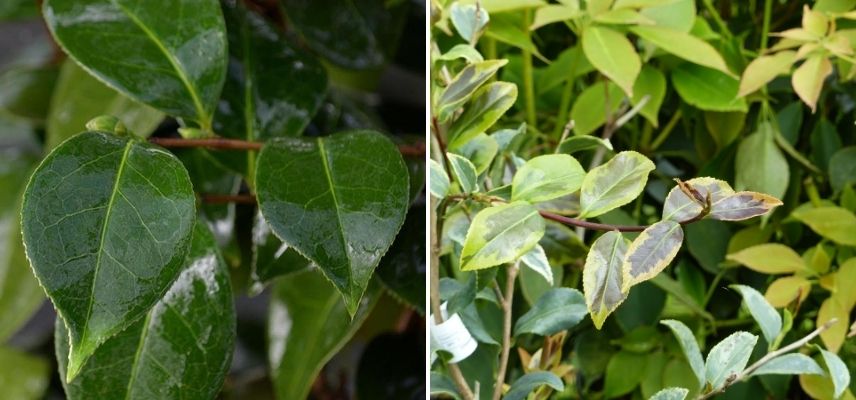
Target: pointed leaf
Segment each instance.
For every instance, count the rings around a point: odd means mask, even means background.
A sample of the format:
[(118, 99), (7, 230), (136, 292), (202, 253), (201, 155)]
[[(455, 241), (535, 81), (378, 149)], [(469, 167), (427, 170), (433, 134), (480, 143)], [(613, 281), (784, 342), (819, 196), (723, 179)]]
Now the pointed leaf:
[(806, 268), (804, 261), (795, 251), (785, 245), (774, 243), (753, 246), (728, 255), (727, 259), (744, 265), (753, 270), (768, 274), (777, 274), (792, 273), (805, 270)]
[(473, 37), (477, 35), (485, 26), (490, 20), (487, 10), (475, 4), (469, 4), (453, 3), (449, 9), (450, 17), (453, 25), (462, 38), (468, 42), (472, 42)]
[(578, 290), (567, 288), (553, 288), (542, 295), (529, 311), (517, 319), (514, 328), (514, 335), (517, 336), (522, 334), (529, 333), (545, 336), (550, 336), (576, 326), (587, 314), (584, 296)]
[(826, 77), (832, 73), (832, 66), (828, 58), (822, 54), (816, 54), (807, 58), (794, 72), (791, 80), (794, 90), (803, 102), (811, 108), (813, 114), (816, 109), (816, 103)]
[(608, 141), (594, 136), (582, 135), (584, 136), (572, 136), (566, 139), (559, 144), (558, 153), (570, 154), (595, 149), (602, 147), (608, 150), (613, 150), (612, 144)]
[(676, 320), (664, 320), (660, 322), (671, 329), (683, 351), (684, 355), (699, 383), (699, 387), (703, 387), (706, 380), (705, 364), (696, 339), (688, 327), (681, 322)]
[(318, 138), (283, 138), (269, 141), (260, 152), (255, 180), (260, 211), (277, 236), (319, 267), (342, 295), (351, 314), (355, 313), (375, 268), (392, 243), (405, 218), (409, 203), (409, 175), (398, 150), (392, 142), (381, 134), (371, 131), (351, 131)]
[(649, 400), (684, 400), (689, 392), (689, 389), (673, 387), (669, 388), (663, 389), (654, 394)]
[(849, 370), (847, 366), (837, 354), (823, 349), (820, 349), (821, 354), (832, 379), (834, 390), (834, 394), (835, 398), (839, 398), (848, 387), (851, 379)]
[(544, 249), (538, 244), (521, 257), (521, 263), (542, 276), (547, 283), (552, 286), (554, 282), (552, 269), (546, 255)]
[(730, 195), (712, 204), (711, 210), (709, 216), (714, 219), (726, 221), (738, 221), (766, 214), (774, 208), (783, 204), (779, 199), (765, 194), (747, 191), (742, 191)]
[(477, 90), (474, 94), (472, 100), (463, 113), (454, 123), (449, 132), (450, 148), (460, 147), (473, 138), (489, 129), (515, 102), (517, 98), (517, 85), (506, 82), (492, 82)]
[(751, 61), (742, 74), (738, 96), (741, 97), (751, 93), (763, 87), (779, 75), (787, 73), (795, 60), (796, 52), (792, 51), (782, 51), (771, 55), (763, 55)]
[(585, 55), (594, 67), (618, 85), (629, 96), (633, 96), (633, 86), (641, 68), (641, 62), (632, 44), (623, 34), (606, 27), (594, 25), (590, 25), (583, 32), (582, 44)]
[(728, 69), (723, 58), (719, 54), (714, 47), (704, 41), (684, 32), (658, 26), (650, 26), (638, 25), (630, 28), (631, 31), (647, 41), (676, 56), (696, 64), (714, 69), (730, 75), (731, 73)]
[(720, 389), (729, 377), (743, 370), (748, 362), (758, 338), (758, 337), (746, 332), (735, 332), (721, 341), (713, 347), (708, 355), (705, 367), (707, 383), (715, 390)]
[(845, 341), (849, 324), (849, 311), (845, 309), (836, 296), (832, 296), (823, 301), (817, 313), (816, 326), (821, 326), (836, 318), (837, 322), (821, 333), (820, 337), (827, 349), (834, 352), (838, 352)]
[(694, 64), (686, 63), (680, 65), (672, 71), (672, 81), (675, 89), (683, 100), (689, 104), (703, 110), (720, 112), (735, 111), (746, 113), (748, 109), (745, 99), (737, 96), (739, 82), (736, 78), (715, 69), (708, 68)]
[(829, 207), (807, 208), (796, 210), (792, 215), (794, 218), (807, 225), (814, 231), (820, 235), (840, 244), (850, 246), (856, 246), (856, 215), (848, 210), (840, 207)]
[(596, 328), (600, 330), (606, 318), (627, 298), (627, 293), (622, 291), (623, 283), (622, 265), (628, 246), (628, 241), (618, 231), (611, 231), (603, 234), (593, 243), (586, 259), (583, 274), (583, 284), (587, 307)]
[(517, 379), (511, 386), (503, 398), (503, 400), (522, 400), (526, 399), (528, 395), (543, 385), (547, 385), (558, 392), (564, 391), (564, 384), (562, 380), (552, 372), (542, 371), (530, 372)]
[(479, 191), (478, 181), (478, 177), (475, 166), (467, 159), (454, 153), (447, 153), (447, 156), (455, 176), (455, 180), (460, 184), (461, 190), (465, 193), (471, 193)]
[(526, 162), (515, 174), (512, 181), (512, 201), (521, 200), (532, 202), (538, 202), (547, 201), (573, 193), (580, 189), (585, 173), (582, 167), (576, 159), (566, 154), (551, 154), (535, 157)]
[[(669, 192), (664, 202), (663, 211), (663, 219), (679, 222), (685, 221), (697, 217), (703, 210), (702, 205), (695, 199), (690, 198), (679, 186), (675, 186)], [(727, 182), (713, 178), (707, 177), (699, 177), (683, 182), (688, 186), (698, 192), (702, 198), (707, 198), (709, 195), (713, 204), (735, 193)]]
[(437, 115), (439, 115), (441, 121), (446, 121), (464, 103), (472, 96), (474, 92), (492, 77), (499, 69), (507, 63), (507, 60), (489, 60), (468, 65), (457, 74), (449, 84), (441, 93), (437, 101)]
[(432, 159), (429, 159), (430, 182), (429, 186), (429, 190), (432, 196), (439, 199), (444, 198), (448, 192), (450, 184), (449, 178), (444, 169), (440, 164)]
[[(228, 270), (211, 233), (204, 225), (197, 223), (194, 229), (192, 244), (179, 276), (161, 300), (142, 318), (98, 348), (75, 380), (64, 385), (69, 399), (114, 398), (134, 399), (157, 398), (213, 398), (218, 393), (230, 365), (235, 334), (235, 314)], [(60, 375), (65, 383), (68, 354), (68, 331), (58, 318), (55, 334)], [(128, 360), (120, 364), (115, 360)]]
[(572, 3), (568, 5), (562, 4), (549, 4), (538, 8), (535, 12), (533, 21), (529, 28), (530, 31), (534, 31), (541, 27), (554, 23), (572, 19), (578, 17), (582, 14), (578, 4), (575, 7)]
[(461, 269), (467, 271), (487, 268), (516, 260), (535, 246), (544, 234), (545, 228), (544, 219), (539, 215), (538, 210), (528, 203), (519, 201), (511, 203), (487, 208), (479, 212), (473, 219), (467, 234), (461, 254)]
[(377, 302), (380, 293), (376, 285), (370, 285), (364, 296), (359, 302), (355, 313), (350, 312), (341, 301), (339, 294), (322, 274), (312, 268), (283, 278), (274, 286), (268, 318), (268, 358), (275, 392), (278, 399), (305, 399), (309, 394), (312, 384), (324, 365), (346, 344), (361, 326)]
[(752, 373), (752, 376), (763, 375), (802, 375), (806, 374), (815, 375), (824, 375), (824, 371), (820, 367), (813, 359), (803, 354), (797, 353), (791, 353), (776, 357), (760, 367)]
[(626, 292), (631, 287), (641, 282), (652, 278), (661, 272), (674, 258), (681, 246), (684, 235), (680, 223), (665, 220), (656, 223), (645, 229), (632, 243), (627, 251), (622, 268), (623, 272), (623, 285), (622, 290)]
[(655, 165), (648, 158), (634, 151), (625, 151), (617, 154), (606, 163), (591, 170), (584, 178), (581, 188), (581, 205), (580, 218), (595, 217), (632, 201), (641, 193), (645, 186), (649, 173), (655, 169)]
[(782, 329), (782, 319), (778, 312), (773, 308), (757, 290), (748, 286), (742, 285), (731, 285), (730, 287), (738, 291), (743, 298), (744, 304), (748, 310), (760, 327), (765, 339), (768, 344), (772, 345), (778, 337)]
[(735, 163), (736, 174), (735, 185), (737, 190), (752, 190), (778, 198), (783, 198), (788, 185), (789, 175), (789, 169), (786, 159), (774, 141), (775, 132), (770, 124), (764, 122), (758, 126), (758, 131), (744, 138), (738, 148)]
[(100, 132), (85, 132), (70, 139), (55, 149), (35, 171), (25, 192), (22, 215), (22, 231), (28, 257), (37, 277), (68, 328), (70, 336), (69, 380), (73, 379), (86, 361), (99, 345), (143, 316), (162, 296), (179, 273), (190, 242), (195, 212), (195, 199), (187, 171), (172, 154), (149, 144)]
[(44, 2), (45, 21), (59, 44), (78, 62), (98, 78), (129, 97), (172, 115), (196, 121), (204, 129), (210, 128), (215, 106), (224, 82), (227, 60), (226, 30), (219, 2), (215, 0), (188, 0), (133, 2), (129, 1), (96, 0), (88, 2), (85, 7), (75, 0), (50, 0)]

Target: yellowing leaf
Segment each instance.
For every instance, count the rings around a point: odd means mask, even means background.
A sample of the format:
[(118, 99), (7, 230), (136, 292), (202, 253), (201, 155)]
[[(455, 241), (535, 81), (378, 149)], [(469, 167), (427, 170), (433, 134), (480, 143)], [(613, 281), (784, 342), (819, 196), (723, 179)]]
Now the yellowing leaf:
[(836, 297), (845, 310), (852, 310), (855, 305), (856, 307), (856, 257), (849, 259), (839, 266), (836, 276), (836, 281), (834, 298)]
[(583, 285), (587, 306), (595, 327), (600, 330), (605, 320), (627, 297), (627, 293), (622, 290), (622, 265), (628, 246), (627, 240), (617, 231), (610, 231), (599, 237), (592, 245), (591, 249), (587, 255), (583, 275)]
[(628, 250), (622, 267), (623, 273), (623, 285), (622, 290), (626, 292), (634, 285), (654, 277), (666, 267), (676, 255), (683, 241), (683, 231), (680, 224), (673, 221), (663, 220), (648, 227), (633, 241)]
[(738, 262), (755, 271), (770, 274), (777, 274), (792, 273), (806, 270), (806, 267), (800, 255), (790, 248), (782, 244), (770, 243), (750, 247), (735, 253), (727, 255), (726, 259)]
[(720, 54), (710, 44), (687, 33), (657, 26), (632, 26), (630, 30), (647, 41), (652, 43), (665, 51), (690, 62), (717, 70), (729, 75), (732, 75)]
[(633, 85), (641, 69), (641, 62), (631, 42), (622, 34), (610, 28), (592, 25), (585, 29), (582, 40), (583, 50), (587, 58), (595, 68), (619, 86), (629, 96), (633, 96)]
[(844, 341), (849, 324), (849, 313), (837, 299), (833, 296), (825, 300), (821, 305), (817, 317), (816, 326), (821, 326), (833, 318), (837, 319), (836, 323), (820, 334), (822, 340), (828, 350), (837, 353)]
[(823, 85), (824, 80), (832, 71), (832, 66), (829, 60), (825, 56), (816, 54), (809, 57), (792, 75), (792, 85), (795, 91), (798, 95), (811, 109), (813, 114), (816, 109), (816, 103)]
[(539, 214), (537, 209), (527, 202), (520, 201), (511, 203), (487, 208), (481, 211), (474, 217), (466, 236), (461, 254), (461, 269), (465, 271), (489, 268), (497, 265), (514, 261), (535, 247), (545, 232), (545, 221)]
[(575, 18), (581, 15), (579, 8), (571, 6), (558, 4), (551, 4), (538, 8), (535, 12), (535, 16), (533, 22), (529, 28), (530, 32), (549, 24)]
[(738, 97), (742, 97), (759, 89), (779, 75), (788, 72), (795, 59), (796, 53), (793, 51), (782, 51), (772, 55), (761, 56), (752, 61), (745, 69), (741, 78), (740, 87), (738, 93)]
[(801, 302), (809, 295), (811, 288), (811, 282), (804, 278), (799, 276), (788, 276), (773, 281), (768, 287), (765, 294), (765, 298), (773, 306), (779, 308), (785, 307), (795, 301)]
[(817, 37), (821, 37), (826, 35), (829, 25), (829, 20), (824, 13), (817, 11), (811, 10), (808, 5), (804, 5), (802, 19), (802, 28), (807, 32)]
[(807, 225), (814, 231), (820, 235), (842, 245), (856, 246), (856, 215), (844, 208), (831, 206), (826, 207), (798, 209), (792, 213), (792, 216), (801, 222)]

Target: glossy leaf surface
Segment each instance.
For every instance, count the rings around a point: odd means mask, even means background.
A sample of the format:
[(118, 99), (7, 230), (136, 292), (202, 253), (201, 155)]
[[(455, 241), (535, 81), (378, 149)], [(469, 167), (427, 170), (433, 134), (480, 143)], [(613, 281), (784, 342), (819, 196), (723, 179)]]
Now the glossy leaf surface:
[(268, 282), (277, 277), (302, 270), (310, 266), (311, 262), (277, 237), (262, 216), (258, 215), (255, 219), (252, 232), (253, 252), (251, 277), (255, 283), (251, 292), (260, 292)]
[(593, 243), (586, 259), (583, 274), (583, 284), (587, 307), (596, 328), (600, 330), (606, 318), (627, 298), (627, 293), (623, 291), (623, 279), (622, 266), (628, 247), (628, 242), (618, 231), (611, 231), (603, 234)]
[(711, 211), (709, 215), (711, 218), (724, 221), (739, 221), (758, 216), (765, 215), (775, 208), (782, 205), (782, 201), (772, 196), (760, 193), (748, 191), (742, 191), (730, 195), (712, 204)]
[(355, 313), (374, 270), (393, 241), (404, 220), (409, 204), (409, 177), (407, 169), (396, 146), (381, 134), (371, 131), (351, 131), (320, 138), (283, 138), (268, 142), (259, 154), (256, 178), (256, 187), (260, 211), (276, 235), (318, 266), (341, 293), (351, 313)]
[(683, 100), (689, 104), (703, 110), (724, 112), (729, 111), (747, 112), (748, 107), (744, 98), (736, 97), (740, 82), (735, 78), (723, 72), (697, 65), (684, 63), (672, 71), (672, 81), (675, 89)]
[(306, 398), (317, 375), (326, 362), (351, 338), (364, 321), (378, 300), (379, 289), (372, 284), (357, 305), (356, 313), (349, 312), (338, 293), (318, 270), (309, 269), (280, 279), (274, 287), (271, 299), (268, 328), (268, 360), (272, 373), (277, 398), (282, 400)]
[[(197, 223), (194, 229), (191, 247), (182, 267), (182, 271), (169, 290), (147, 315), (101, 345), (73, 381), (64, 385), (69, 399), (119, 398), (132, 399), (173, 398), (190, 399), (213, 399), (220, 389), (231, 362), (235, 330), (235, 314), (228, 270), (211, 233), (203, 224)], [(68, 331), (59, 319), (56, 324), (55, 341), (60, 374), (65, 383), (69, 350)]]
[(553, 154), (535, 157), (527, 161), (515, 174), (512, 181), (512, 201), (521, 200), (532, 202), (540, 202), (550, 200), (573, 193), (580, 189), (585, 173), (582, 167), (576, 159), (566, 154)]
[(622, 268), (623, 272), (623, 290), (627, 291), (631, 286), (652, 278), (664, 269), (675, 257), (683, 241), (683, 229), (679, 223), (664, 220), (656, 223), (645, 229), (631, 244), (627, 251)]
[(143, 316), (163, 295), (180, 272), (190, 241), (195, 212), (195, 199), (187, 172), (172, 154), (149, 144), (100, 132), (85, 132), (65, 142), (51, 153), (35, 171), (25, 193), (22, 214), (23, 237), (28, 257), (37, 277), (68, 327), (70, 338), (69, 378), (73, 379), (88, 358), (99, 345)]
[(641, 62), (631, 42), (622, 34), (612, 29), (596, 25), (591, 25), (584, 30), (582, 40), (583, 50), (587, 58), (595, 68), (614, 82), (629, 96), (633, 96), (633, 86), (641, 69)]
[(545, 233), (545, 223), (535, 207), (525, 202), (519, 201), (492, 207), (480, 211), (473, 219), (467, 234), (461, 254), (461, 269), (465, 271), (489, 268), (497, 265), (514, 261), (534, 247)]
[(727, 74), (731, 74), (724, 61), (715, 48), (706, 42), (687, 33), (657, 26), (645, 26), (639, 25), (631, 28), (631, 31), (636, 34), (666, 51), (690, 62), (717, 70)]
[(94, 0), (83, 4), (74, 0), (50, 0), (44, 2), (43, 10), (46, 22), (58, 43), (78, 62), (90, 72), (112, 87), (134, 99), (172, 115), (197, 121), (203, 129), (210, 128), (212, 115), (224, 81), (227, 61), (227, 47), (226, 30), (219, 2), (215, 0), (160, 0), (143, 2), (127, 0)]
[(549, 336), (576, 326), (585, 316), (587, 312), (583, 295), (578, 290), (567, 288), (553, 288), (542, 295), (529, 311), (518, 318), (514, 326), (514, 335), (529, 333), (545, 336)]
[(735, 332), (721, 341), (713, 347), (708, 355), (705, 366), (706, 370), (706, 379), (713, 389), (718, 389), (725, 383), (728, 377), (743, 370), (748, 362), (758, 338), (747, 332)]
[(655, 165), (643, 155), (633, 151), (625, 151), (617, 154), (606, 163), (592, 169), (583, 180), (581, 188), (581, 205), (580, 218), (594, 217), (626, 204), (635, 199), (643, 190), (647, 181), (649, 172), (655, 169)]

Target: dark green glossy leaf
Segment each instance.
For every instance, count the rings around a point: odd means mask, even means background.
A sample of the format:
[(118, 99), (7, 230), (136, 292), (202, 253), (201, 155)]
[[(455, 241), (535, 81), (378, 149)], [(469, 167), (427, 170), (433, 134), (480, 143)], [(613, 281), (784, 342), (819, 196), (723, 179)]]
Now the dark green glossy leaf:
[(44, 299), (44, 294), (33, 275), (26, 257), (22, 241), (19, 216), (21, 195), (27, 178), (35, 163), (36, 158), (13, 148), (0, 151), (0, 342), (4, 342), (30, 318)]
[(340, 299), (340, 295), (317, 269), (309, 269), (281, 278), (274, 287), (270, 307), (268, 325), (268, 355), (277, 399), (306, 399), (315, 377), (324, 365), (354, 334), (369, 314), (379, 298), (379, 287), (371, 285), (357, 305), (355, 312), (351, 313)]
[(251, 292), (258, 294), (268, 282), (277, 277), (300, 271), (310, 266), (311, 262), (301, 255), (294, 249), (281, 241), (272, 231), (268, 224), (260, 214), (255, 218), (252, 235), (253, 253), (251, 268), (251, 277), (253, 281)]
[(39, 124), (43, 123), (47, 116), (51, 97), (59, 72), (57, 66), (49, 66), (45, 67), (23, 67), (11, 69), (0, 75), (0, 113), (12, 117)]
[(50, 364), (44, 359), (32, 356), (14, 349), (4, 347), (0, 347), (0, 365), (4, 366), (0, 370), (0, 385), (3, 389), (2, 395), (4, 399), (17, 400), (35, 400), (44, 398), (50, 379)]
[(343, 2), (336, 0), (283, 0), (279, 2), (283, 7), (288, 21), (301, 35), (309, 47), (335, 64), (348, 69), (367, 69), (381, 66), (396, 44), (405, 19), (400, 17), (407, 11), (408, 2), (381, 2), (369, 0), (350, 0)]
[[(172, 149), (173, 153), (179, 158), (187, 170), (196, 193), (232, 195), (237, 194), (241, 185), (241, 179), (239, 175), (229, 170), (220, 163), (208, 152), (201, 148), (190, 148), (186, 149)], [(235, 203), (220, 204), (211, 202), (201, 202), (197, 206), (198, 215), (203, 219), (212, 231), (218, 245), (223, 246), (235, 241), (235, 219), (236, 207)]]
[(72, 60), (66, 60), (62, 67), (56, 89), (51, 100), (50, 111), (48, 115), (46, 143), (48, 149), (52, 149), (70, 137), (85, 130), (86, 123), (97, 116), (108, 115), (118, 118), (131, 132), (143, 137), (148, 137), (164, 118), (163, 113), (136, 102), (108, 87), (90, 75)]
[(672, 81), (676, 90), (682, 99), (689, 104), (703, 110), (714, 111), (732, 111), (747, 112), (747, 105), (745, 99), (736, 97), (739, 85), (739, 80), (720, 71), (689, 63), (685, 63), (672, 71)]
[(425, 248), (425, 218), (424, 207), (413, 207), (409, 212), (402, 228), (386, 255), (382, 258), (377, 271), (378, 278), (391, 293), (395, 297), (403, 301), (424, 315), (425, 311), (425, 279), (426, 275)]
[(172, 154), (144, 142), (99, 132), (85, 132), (70, 139), (55, 149), (35, 171), (25, 192), (22, 215), (23, 237), (28, 257), (38, 279), (64, 320), (70, 334), (69, 378), (73, 379), (86, 361), (99, 345), (143, 316), (162, 296), (179, 273), (190, 242), (195, 212), (195, 199), (187, 172)]
[(352, 314), (356, 312), (362, 295), (376, 266), (391, 244), (403, 222), (409, 205), (409, 178), (407, 169), (397, 148), (384, 136), (374, 131), (352, 131), (319, 138), (283, 138), (270, 141), (259, 154), (257, 171), (255, 180), (260, 211), (276, 235), (304, 256), (318, 265), (327, 277), (342, 294)]
[(526, 399), (529, 394), (543, 385), (547, 385), (555, 390), (560, 392), (564, 390), (564, 384), (561, 379), (552, 372), (543, 371), (529, 372), (515, 381), (502, 400), (521, 400)]
[[(73, 381), (64, 385), (69, 399), (212, 399), (219, 392), (231, 362), (233, 344), (235, 337), (235, 316), (228, 270), (211, 233), (203, 224), (196, 223), (191, 246), (183, 265), (181, 273), (161, 300), (142, 318), (101, 345)], [(68, 332), (59, 318), (56, 323), (55, 342), (60, 375), (65, 383), (69, 351)]]
[[(225, 83), (214, 121), (214, 131), (223, 136), (252, 141), (263, 141), (271, 138), (287, 136), (299, 136), (319, 108), (327, 90), (327, 76), (321, 64), (313, 57), (302, 50), (294, 47), (286, 40), (276, 27), (254, 12), (248, 11), (241, 1), (223, 1), (225, 19), (228, 30), (229, 54), (229, 66)], [(247, 153), (230, 152), (226, 157), (240, 158), (239, 164), (245, 166), (241, 171), (253, 175), (252, 161), (247, 159)]]
[(91, 73), (112, 87), (134, 99), (172, 115), (197, 121), (204, 130), (210, 129), (212, 116), (225, 78), (227, 59), (227, 43), (225, 26), (219, 2), (215, 0), (159, 0), (142, 2), (127, 0), (93, 0), (83, 4), (75, 0), (46, 0), (43, 9), (45, 20), (56, 40), (71, 56)]
[(549, 336), (576, 326), (586, 315), (587, 311), (583, 295), (578, 290), (567, 288), (554, 288), (542, 295), (529, 311), (517, 319), (514, 328), (515, 336), (527, 333), (531, 333), (543, 336)]

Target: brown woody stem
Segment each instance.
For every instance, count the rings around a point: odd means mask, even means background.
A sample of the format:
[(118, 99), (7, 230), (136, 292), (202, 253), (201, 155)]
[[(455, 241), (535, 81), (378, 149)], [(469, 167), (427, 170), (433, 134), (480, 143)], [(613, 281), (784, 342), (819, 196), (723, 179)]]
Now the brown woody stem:
[[(168, 148), (189, 148), (202, 147), (211, 149), (230, 150), (260, 150), (264, 143), (250, 141), (222, 138), (186, 139), (182, 138), (169, 138), (153, 137), (148, 139), (149, 142), (155, 144)], [(398, 148), (402, 155), (414, 157), (418, 157), (425, 154), (425, 143), (419, 143), (414, 145), (398, 145)]]

